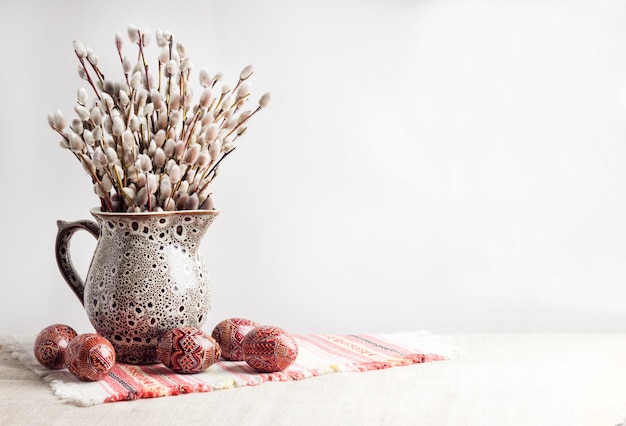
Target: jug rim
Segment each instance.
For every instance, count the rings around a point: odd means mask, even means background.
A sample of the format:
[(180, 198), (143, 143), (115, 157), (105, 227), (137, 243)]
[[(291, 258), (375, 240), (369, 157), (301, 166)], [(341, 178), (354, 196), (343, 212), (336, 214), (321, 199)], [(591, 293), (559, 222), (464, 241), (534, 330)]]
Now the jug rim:
[(106, 216), (110, 217), (115, 216), (138, 217), (145, 217), (187, 215), (218, 215), (220, 210), (203, 210), (199, 209), (193, 210), (185, 210), (165, 211), (151, 212), (147, 211), (139, 212), (114, 212), (102, 211), (100, 207), (95, 207), (90, 209), (90, 213), (97, 216)]

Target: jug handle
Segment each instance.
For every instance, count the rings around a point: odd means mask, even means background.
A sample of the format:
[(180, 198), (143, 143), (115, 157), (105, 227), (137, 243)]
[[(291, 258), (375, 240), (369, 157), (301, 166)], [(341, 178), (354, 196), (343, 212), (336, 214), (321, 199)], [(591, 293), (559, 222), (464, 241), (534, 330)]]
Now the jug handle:
[(72, 261), (70, 253), (70, 240), (76, 231), (81, 230), (86, 230), (98, 240), (100, 233), (100, 228), (96, 222), (87, 220), (82, 220), (71, 222), (59, 220), (57, 222), (58, 231), (56, 239), (55, 250), (57, 264), (60, 272), (67, 283), (82, 304), (84, 305), (84, 291), (85, 283), (76, 270)]

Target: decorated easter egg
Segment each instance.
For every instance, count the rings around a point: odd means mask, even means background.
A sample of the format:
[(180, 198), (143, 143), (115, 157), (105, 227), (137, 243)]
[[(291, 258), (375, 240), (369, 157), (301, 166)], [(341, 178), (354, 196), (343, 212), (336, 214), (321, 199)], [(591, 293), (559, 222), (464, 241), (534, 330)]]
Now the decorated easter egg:
[(106, 338), (94, 333), (87, 333), (78, 336), (71, 340), (67, 349), (67, 362), (69, 371), (81, 380), (88, 381), (95, 381), (104, 378), (115, 364), (116, 356), (114, 348)]
[(225, 360), (239, 361), (243, 361), (242, 342), (247, 333), (259, 325), (254, 321), (242, 318), (232, 318), (221, 321), (213, 330), (212, 337), (219, 343), (221, 350), (221, 355)]
[(259, 326), (247, 333), (242, 344), (243, 360), (253, 368), (262, 372), (271, 372), (282, 371), (291, 365), (297, 357), (298, 353), (298, 348), (294, 339), (284, 330), (280, 328), (271, 326)]
[(38, 362), (44, 366), (53, 369), (61, 369), (66, 367), (66, 358), (67, 346), (72, 339), (78, 335), (72, 327), (62, 324), (54, 324), (43, 329), (36, 338), (34, 345), (34, 354)]
[(200, 329), (193, 327), (176, 327), (163, 334), (159, 340), (157, 347), (157, 356), (165, 366), (178, 373), (198, 373), (208, 368), (212, 365), (219, 359), (221, 351), (220, 347), (216, 340)]

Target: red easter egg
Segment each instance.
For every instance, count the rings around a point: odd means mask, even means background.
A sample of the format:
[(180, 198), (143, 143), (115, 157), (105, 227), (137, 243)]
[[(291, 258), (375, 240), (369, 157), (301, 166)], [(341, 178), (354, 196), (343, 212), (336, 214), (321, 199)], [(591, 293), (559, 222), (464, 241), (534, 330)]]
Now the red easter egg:
[(221, 350), (221, 355), (224, 359), (234, 361), (243, 361), (242, 342), (247, 333), (259, 325), (254, 321), (242, 318), (232, 318), (221, 321), (213, 330), (212, 337), (219, 343)]
[(87, 333), (78, 336), (71, 340), (67, 349), (67, 356), (68, 368), (70, 372), (80, 379), (86, 381), (95, 381), (104, 378), (115, 364), (116, 355), (113, 347), (107, 339), (95, 333)]
[(262, 372), (271, 372), (282, 371), (291, 365), (297, 357), (298, 353), (298, 348), (294, 339), (284, 330), (280, 328), (271, 326), (259, 326), (248, 332), (243, 341), (242, 348), (245, 362), (255, 369)]
[(166, 332), (159, 340), (157, 347), (157, 356), (165, 366), (178, 373), (197, 373), (207, 369), (219, 359), (221, 351), (220, 347), (216, 340), (200, 329), (193, 327), (176, 327)]
[(78, 335), (72, 327), (62, 324), (54, 324), (43, 329), (36, 338), (34, 345), (34, 354), (38, 362), (44, 366), (53, 369), (61, 369), (66, 367), (66, 358), (67, 346), (72, 339)]

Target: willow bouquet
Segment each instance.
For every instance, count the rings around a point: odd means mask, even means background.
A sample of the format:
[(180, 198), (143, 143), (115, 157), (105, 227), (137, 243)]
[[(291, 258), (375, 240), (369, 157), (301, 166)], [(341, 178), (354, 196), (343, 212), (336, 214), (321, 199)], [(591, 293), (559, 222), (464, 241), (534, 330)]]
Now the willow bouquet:
[(193, 103), (193, 89), (190, 81), (193, 65), (182, 43), (176, 42), (171, 32), (156, 30), (155, 35), (156, 43), (161, 50), (157, 63), (158, 72), (154, 76), (146, 59), (144, 48), (150, 44), (151, 32), (128, 25), (128, 40), (138, 49), (135, 61), (123, 54), (123, 36), (118, 33), (114, 39), (123, 74), (120, 80), (107, 79), (99, 66), (99, 60), (92, 50), (80, 42), (74, 42), (74, 50), (79, 63), (78, 73), (87, 82), (93, 92), (91, 103), (88, 90), (82, 87), (77, 91), (76, 116), (67, 127), (61, 110), (48, 115), (48, 123), (62, 138), (60, 145), (74, 155), (92, 180), (95, 193), (100, 197), (101, 211), (118, 212), (137, 212), (214, 209), (209, 186), (219, 172), (221, 163), (236, 147), (237, 140), (246, 132), (249, 119), (267, 105), (270, 99), (269, 92), (262, 95), (253, 109), (246, 109), (251, 87), (249, 80), (253, 72), (252, 66), (245, 66), (234, 85), (222, 81), (223, 73), (212, 75), (203, 67), (198, 74), (201, 91), (197, 103)]

